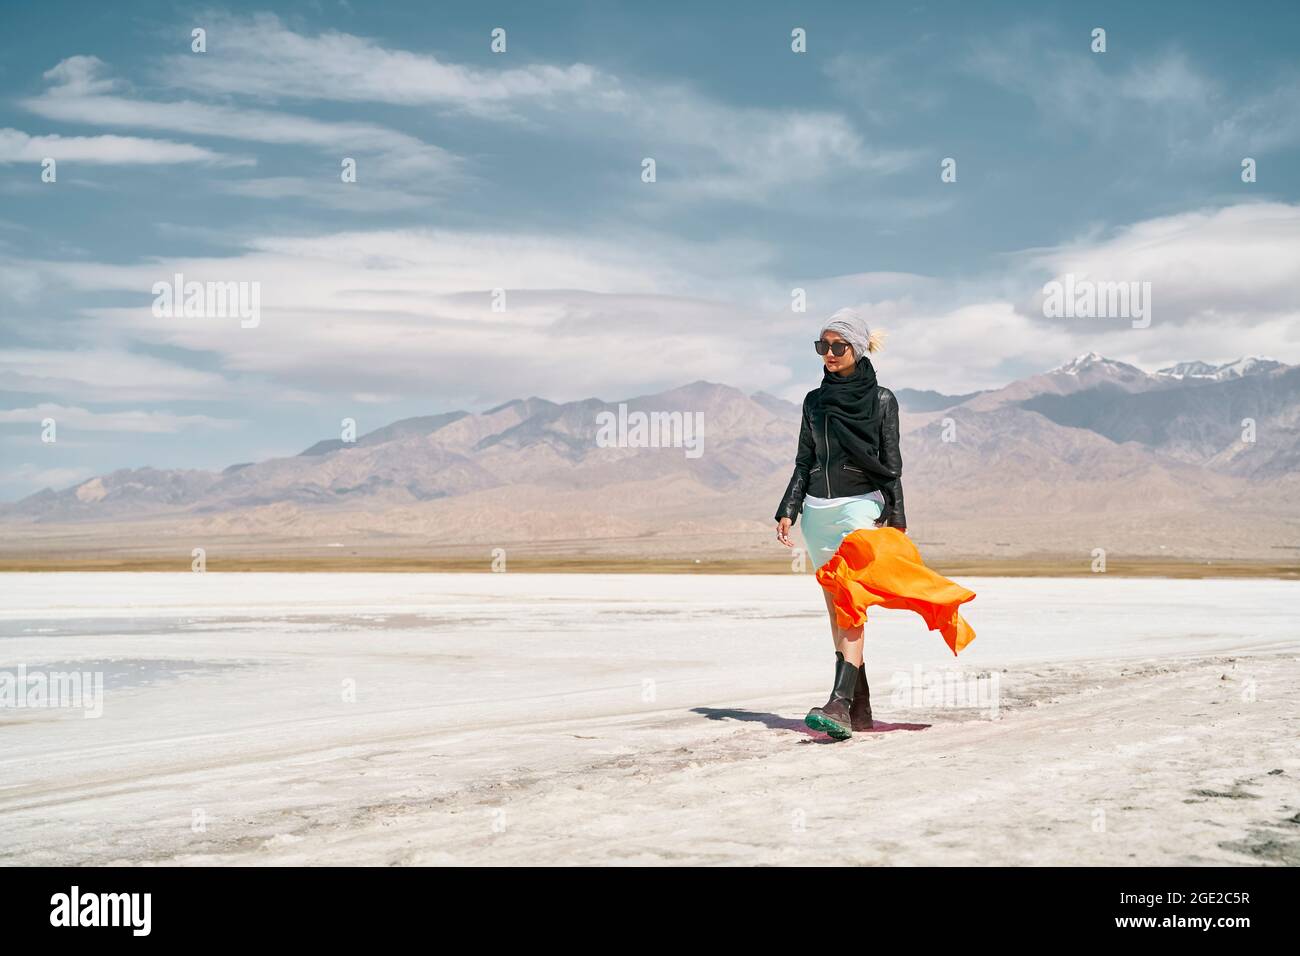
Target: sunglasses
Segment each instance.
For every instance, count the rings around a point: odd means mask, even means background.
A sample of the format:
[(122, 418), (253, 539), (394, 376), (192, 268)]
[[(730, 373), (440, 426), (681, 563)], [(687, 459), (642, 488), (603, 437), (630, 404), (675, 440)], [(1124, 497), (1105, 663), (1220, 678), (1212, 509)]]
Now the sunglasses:
[(814, 343), (817, 354), (824, 356), (829, 350), (837, 357), (843, 356), (850, 347), (849, 343), (842, 341), (837, 341), (833, 343), (823, 339), (819, 339)]

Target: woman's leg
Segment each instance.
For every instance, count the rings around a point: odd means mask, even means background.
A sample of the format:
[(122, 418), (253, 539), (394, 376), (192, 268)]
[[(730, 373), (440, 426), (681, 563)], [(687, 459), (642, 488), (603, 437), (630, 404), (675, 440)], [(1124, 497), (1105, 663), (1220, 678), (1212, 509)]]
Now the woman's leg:
[(839, 628), (831, 598), (830, 592), (822, 588), (829, 616), (833, 640), (836, 650), (843, 654), (846, 662), (860, 667), (863, 662), (863, 626), (846, 630)]

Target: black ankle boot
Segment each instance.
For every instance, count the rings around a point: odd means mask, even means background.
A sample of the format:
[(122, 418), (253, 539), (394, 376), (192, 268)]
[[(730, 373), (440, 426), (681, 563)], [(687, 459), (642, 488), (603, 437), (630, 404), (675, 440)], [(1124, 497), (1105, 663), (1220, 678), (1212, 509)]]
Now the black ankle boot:
[(805, 719), (805, 723), (812, 729), (823, 731), (835, 739), (845, 739), (851, 736), (853, 731), (850, 711), (854, 695), (854, 690), (860, 668), (845, 661), (841, 652), (837, 651), (835, 683), (827, 704), (820, 708), (815, 707), (810, 710)]
[(869, 686), (865, 676), (865, 664), (858, 668), (858, 675), (850, 710), (851, 728), (855, 731), (864, 731), (873, 729), (873, 720), (871, 708)]

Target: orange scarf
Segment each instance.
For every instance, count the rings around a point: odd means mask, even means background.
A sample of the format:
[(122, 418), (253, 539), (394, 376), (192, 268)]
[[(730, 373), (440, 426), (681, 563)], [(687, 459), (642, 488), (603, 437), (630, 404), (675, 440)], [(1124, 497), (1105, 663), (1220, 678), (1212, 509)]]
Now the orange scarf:
[(866, 609), (871, 606), (912, 610), (921, 615), (930, 630), (939, 630), (955, 656), (975, 638), (975, 632), (959, 613), (959, 606), (975, 598), (976, 594), (927, 568), (909, 536), (895, 527), (861, 529), (846, 535), (834, 556), (816, 570), (817, 581), (831, 594), (838, 626), (843, 629), (860, 627), (867, 619)]

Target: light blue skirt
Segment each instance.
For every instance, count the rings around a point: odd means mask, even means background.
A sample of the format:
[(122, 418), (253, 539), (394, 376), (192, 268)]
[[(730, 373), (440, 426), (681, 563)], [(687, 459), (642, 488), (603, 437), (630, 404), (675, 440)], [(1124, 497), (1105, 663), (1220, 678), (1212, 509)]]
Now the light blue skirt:
[(808, 555), (815, 567), (821, 567), (834, 555), (844, 537), (857, 530), (875, 528), (884, 510), (884, 498), (879, 490), (868, 494), (827, 499), (805, 496), (800, 524)]

